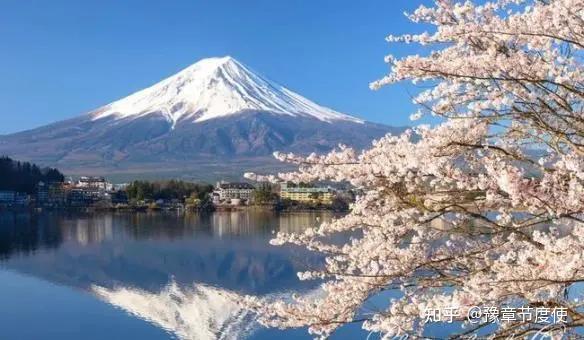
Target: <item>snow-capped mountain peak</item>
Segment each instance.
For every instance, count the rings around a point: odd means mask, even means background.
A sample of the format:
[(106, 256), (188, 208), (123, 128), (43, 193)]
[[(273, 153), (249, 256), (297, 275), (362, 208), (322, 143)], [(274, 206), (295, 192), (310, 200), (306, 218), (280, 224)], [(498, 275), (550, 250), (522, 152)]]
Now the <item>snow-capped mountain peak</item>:
[(107, 117), (122, 118), (137, 118), (151, 114), (161, 114), (171, 123), (173, 128), (180, 122), (200, 122), (251, 111), (268, 112), (274, 114), (314, 118), (325, 122), (344, 121), (364, 123), (359, 119), (319, 105), (280, 85), (268, 80), (254, 72), (230, 56), (203, 59), (172, 76), (152, 86), (103, 107), (92, 113), (92, 121)]
[(103, 174), (119, 174), (127, 178), (139, 178), (149, 171), (161, 176), (161, 170), (173, 177), (178, 173), (192, 175), (198, 179), (213, 181), (228, 176), (239, 176), (244, 172), (261, 168), (264, 172), (270, 168), (276, 171), (283, 170), (282, 165), (271, 157), (274, 151), (291, 152), (302, 154), (327, 152), (341, 143), (359, 149), (370, 147), (371, 141), (392, 132), (399, 133), (402, 129), (364, 121), (321, 106), (253, 72), (249, 68), (230, 57), (204, 59), (152, 86), (84, 115), (27, 131), (0, 137), (0, 154), (34, 161), (43, 165), (57, 167), (72, 175)]

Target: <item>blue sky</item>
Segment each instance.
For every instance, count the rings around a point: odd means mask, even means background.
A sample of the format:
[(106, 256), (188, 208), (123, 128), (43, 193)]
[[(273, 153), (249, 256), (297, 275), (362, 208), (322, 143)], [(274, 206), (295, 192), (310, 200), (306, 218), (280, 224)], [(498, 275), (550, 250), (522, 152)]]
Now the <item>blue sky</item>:
[(415, 46), (390, 45), (384, 41), (384, 36), (420, 30), (404, 18), (403, 12), (413, 10), (419, 2), (408, 0), (330, 1), (289, 0), (217, 1), (172, 0), (164, 1), (109, 0), (91, 1), (40, 0), (36, 1), (3, 0), (0, 16), (0, 134), (11, 133), (79, 115), (150, 85), (205, 57), (231, 55), (260, 73), (323, 105), (373, 121), (394, 125), (412, 124), (408, 118), (412, 111), (411, 96), (416, 89), (402, 83), (379, 91), (370, 91), (368, 83), (385, 75), (387, 68), (382, 59), (388, 52), (397, 55), (422, 52)]

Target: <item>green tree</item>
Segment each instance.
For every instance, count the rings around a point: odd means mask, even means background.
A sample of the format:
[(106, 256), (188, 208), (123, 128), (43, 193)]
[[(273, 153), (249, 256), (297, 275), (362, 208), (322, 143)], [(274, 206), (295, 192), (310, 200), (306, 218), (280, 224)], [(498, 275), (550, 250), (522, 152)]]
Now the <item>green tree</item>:
[(8, 190), (33, 194), (36, 190), (37, 184), (41, 181), (46, 183), (63, 182), (64, 178), (63, 174), (56, 169), (50, 168), (42, 168), (34, 164), (26, 162), (19, 162), (7, 157), (0, 157), (0, 190)]
[(253, 193), (253, 199), (256, 204), (271, 204), (277, 202), (279, 197), (276, 191), (276, 187), (270, 183), (264, 182), (266, 183), (260, 183), (256, 188)]
[(213, 187), (208, 184), (204, 184), (175, 180), (171, 180), (167, 181), (156, 181), (152, 182), (146, 181), (133, 181), (126, 189), (129, 199), (134, 200), (154, 199), (153, 200), (163, 199), (167, 200), (176, 199), (183, 201), (188, 197), (195, 197), (202, 200), (212, 191)]

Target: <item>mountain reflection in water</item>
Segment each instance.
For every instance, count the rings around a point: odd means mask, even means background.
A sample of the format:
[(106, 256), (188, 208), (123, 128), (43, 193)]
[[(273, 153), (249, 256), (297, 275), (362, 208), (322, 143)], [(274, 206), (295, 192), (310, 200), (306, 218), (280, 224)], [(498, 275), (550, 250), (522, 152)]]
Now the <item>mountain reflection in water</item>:
[(139, 318), (146, 320), (174, 334), (181, 339), (205, 340), (218, 339), (241, 339), (249, 335), (255, 325), (253, 316), (238, 303), (241, 298), (238, 294), (226, 290), (204, 285), (195, 285), (191, 287), (180, 287), (173, 282), (157, 293), (152, 293), (142, 290), (122, 287), (113, 289), (108, 289), (101, 287), (93, 287), (96, 294), (107, 302), (124, 310)]
[(133, 315), (149, 322), (181, 339), (237, 339), (250, 336), (254, 324), (251, 317), (237, 303), (241, 295), (287, 295), (293, 292), (306, 293), (316, 288), (316, 282), (299, 282), (296, 272), (321, 265), (321, 257), (298, 248), (270, 246), (268, 242), (276, 231), (299, 231), (333, 217), (327, 213), (307, 213), (279, 214), (261, 211), (217, 212), (209, 215), (192, 215), (161, 213), (102, 213), (98, 214), (62, 213), (30, 214), (0, 213), (0, 269), (6, 269), (64, 286), (85, 291)]

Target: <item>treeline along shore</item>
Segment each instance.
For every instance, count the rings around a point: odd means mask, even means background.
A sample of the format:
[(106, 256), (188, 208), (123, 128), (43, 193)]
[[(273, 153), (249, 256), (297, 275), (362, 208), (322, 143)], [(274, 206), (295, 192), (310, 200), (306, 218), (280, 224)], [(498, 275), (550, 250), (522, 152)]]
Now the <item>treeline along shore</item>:
[(168, 180), (152, 181), (136, 180), (129, 183), (111, 183), (105, 177), (84, 176), (68, 179), (57, 169), (40, 167), (32, 163), (16, 161), (3, 156), (0, 160), (0, 210), (57, 210), (61, 209), (82, 210), (122, 210), (126, 211), (169, 210), (190, 211), (194, 212), (219, 210), (224, 211), (247, 209), (268, 209), (278, 211), (327, 210), (346, 211), (356, 194), (351, 190), (307, 183), (294, 184), (290, 183), (275, 184), (267, 183), (228, 182), (222, 181), (215, 184), (190, 182), (179, 180)]

